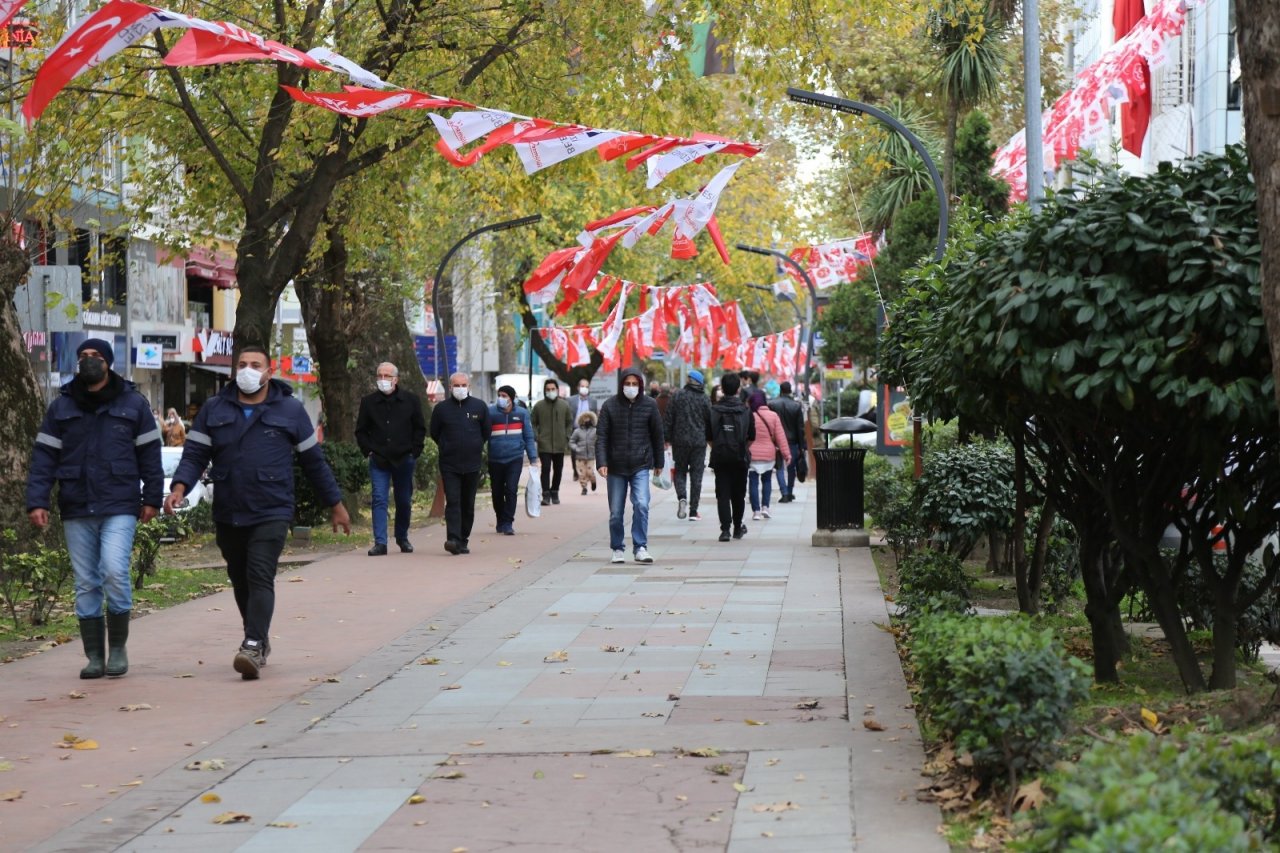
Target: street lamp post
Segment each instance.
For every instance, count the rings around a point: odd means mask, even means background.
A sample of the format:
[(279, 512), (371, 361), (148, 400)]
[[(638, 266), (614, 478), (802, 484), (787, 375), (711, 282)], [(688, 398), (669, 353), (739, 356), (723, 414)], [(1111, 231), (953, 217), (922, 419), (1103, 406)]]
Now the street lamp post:
[[(787, 94), (794, 101), (854, 115), (870, 115), (888, 126), (907, 141), (921, 158), (930, 174), (939, 205), (939, 225), (934, 260), (941, 261), (944, 254), (949, 219), (947, 198), (940, 174), (922, 142), (899, 121), (887, 113), (874, 107), (858, 102), (788, 87)], [(913, 436), (915, 477), (920, 477), (922, 473), (921, 445), (922, 431), (920, 417), (913, 417)], [(1034, 118), (1035, 136), (1031, 135), (1033, 131), (1033, 122), (1028, 105), (1027, 139), (1039, 139), (1039, 118), (1038, 107)], [(1028, 185), (1030, 194), (1033, 160), (1031, 149), (1036, 148), (1038, 158), (1039, 147), (1028, 145)], [(1038, 87), (1038, 52), (1035, 56), (1035, 71)], [(1030, 88), (1031, 70), (1029, 66), (1027, 84)], [(1035, 9), (1034, 1), (1028, 8)], [(887, 423), (880, 428), (887, 429)]]
[(541, 220), (541, 213), (514, 219), (485, 225), (470, 232), (451, 247), (445, 255), (439, 265), (432, 290), (432, 309), (435, 323), (436, 341), (436, 379), (443, 384), (446, 377), (442, 365), (448, 365), (445, 350), (445, 342), (446, 338), (443, 319), (438, 306), (440, 287), (446, 267), (454, 254), (466, 243), (480, 234), (505, 230), (535, 223)]
[[(781, 251), (739, 243), (735, 246), (739, 250), (767, 256), (772, 256), (791, 266), (800, 276), (808, 289), (810, 297), (806, 307), (806, 318), (801, 323), (801, 333), (800, 338), (805, 350), (804, 370), (801, 375), (799, 353), (797, 353), (796, 374), (797, 381), (807, 390), (812, 364), (812, 333), (814, 318), (814, 309), (817, 299), (816, 288), (806, 269), (792, 258)], [(799, 312), (792, 298), (792, 303), (799, 321)]]

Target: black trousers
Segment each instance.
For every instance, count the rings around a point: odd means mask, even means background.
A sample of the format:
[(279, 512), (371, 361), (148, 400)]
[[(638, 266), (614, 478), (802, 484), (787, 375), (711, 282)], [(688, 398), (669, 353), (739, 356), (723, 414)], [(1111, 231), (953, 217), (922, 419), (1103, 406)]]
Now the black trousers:
[(498, 462), (488, 460), (493, 507), (496, 518), (496, 525), (500, 532), (504, 526), (513, 525), (518, 505), (518, 492), (523, 463), (522, 457), (510, 462)]
[[(675, 471), (674, 478), (675, 491), (678, 499), (688, 499), (690, 513), (696, 512), (699, 506), (702, 482), (705, 467), (706, 443), (695, 445), (672, 445), (672, 453)], [(688, 488), (686, 492), (686, 477)]]
[(539, 457), (542, 463), (541, 468), (541, 483), (544, 494), (551, 492), (558, 492), (562, 478), (565, 453), (539, 453)]
[(743, 519), (747, 486), (748, 470), (747, 465), (731, 466), (720, 464), (715, 469), (715, 489), (720, 527), (723, 532), (741, 527)]
[(446, 502), (445, 513), (447, 539), (466, 545), (473, 526), (475, 501), (480, 478), (480, 470), (462, 473), (446, 471), (441, 472)]
[(278, 563), (291, 523), (287, 520), (272, 520), (249, 526), (237, 526), (220, 523), (216, 524), (216, 542), (227, 565), (227, 572), (242, 619), (245, 639), (266, 643), (274, 610), (274, 584)]

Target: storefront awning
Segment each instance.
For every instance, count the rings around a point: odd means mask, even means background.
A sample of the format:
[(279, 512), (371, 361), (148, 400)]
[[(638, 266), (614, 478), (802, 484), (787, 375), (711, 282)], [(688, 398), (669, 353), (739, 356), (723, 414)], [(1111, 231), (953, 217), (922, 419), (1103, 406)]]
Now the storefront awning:
[(185, 265), (186, 274), (190, 278), (206, 280), (213, 286), (225, 289), (235, 288), (237, 284), (234, 266), (234, 258), (221, 253), (215, 253), (199, 247), (193, 247)]

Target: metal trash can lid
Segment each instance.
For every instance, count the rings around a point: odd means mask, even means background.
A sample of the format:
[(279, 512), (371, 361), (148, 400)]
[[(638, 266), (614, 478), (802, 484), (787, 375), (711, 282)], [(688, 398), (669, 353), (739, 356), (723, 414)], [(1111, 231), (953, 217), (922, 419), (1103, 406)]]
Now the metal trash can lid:
[(828, 434), (862, 434), (876, 431), (878, 427), (875, 423), (860, 417), (844, 416), (825, 422), (820, 428), (821, 432)]

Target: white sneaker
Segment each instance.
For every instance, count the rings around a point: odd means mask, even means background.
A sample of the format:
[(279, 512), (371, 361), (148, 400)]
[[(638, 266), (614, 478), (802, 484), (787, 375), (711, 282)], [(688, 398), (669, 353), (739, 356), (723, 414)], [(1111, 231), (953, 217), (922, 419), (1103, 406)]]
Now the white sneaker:
[(677, 514), (678, 519), (685, 519), (688, 514), (688, 503), (687, 499), (680, 499), (679, 502)]
[(753, 520), (758, 521), (762, 519), (762, 514), (759, 512), (754, 512), (752, 518)]
[(612, 563), (616, 564), (625, 562), (625, 552), (622, 550), (616, 550), (612, 552), (611, 564)]
[[(634, 556), (635, 561), (639, 563), (651, 563), (655, 561), (648, 551), (646, 547), (642, 546), (636, 549)], [(621, 552), (615, 552), (615, 555)]]
[(766, 519), (772, 518), (768, 507), (763, 507), (761, 511), (761, 515)]

